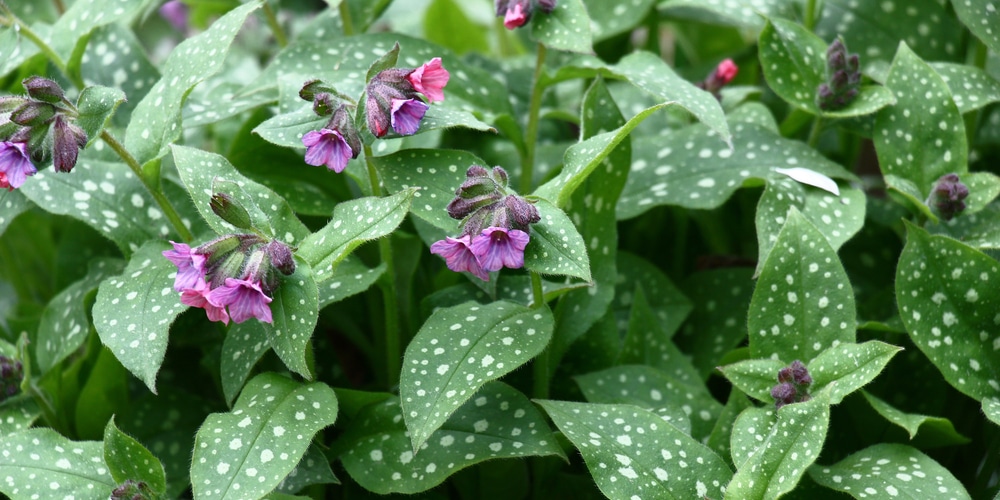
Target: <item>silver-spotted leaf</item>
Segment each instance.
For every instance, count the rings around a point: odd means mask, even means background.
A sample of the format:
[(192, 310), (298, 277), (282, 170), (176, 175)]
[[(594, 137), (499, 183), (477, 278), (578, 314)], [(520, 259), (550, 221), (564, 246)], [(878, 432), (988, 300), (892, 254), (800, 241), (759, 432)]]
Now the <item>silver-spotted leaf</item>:
[(4, 436), (0, 443), (0, 472), (7, 480), (0, 482), (0, 491), (12, 498), (50, 498), (54, 497), (99, 498), (107, 496), (116, 485), (104, 461), (102, 443), (93, 441), (71, 441), (50, 428), (34, 428)]
[(562, 0), (556, 4), (555, 8), (551, 13), (547, 14), (539, 10), (532, 16), (531, 33), (531, 38), (551, 49), (582, 53), (592, 53), (592, 45), (591, 20), (582, 0)]
[(969, 29), (979, 39), (995, 52), (1000, 52), (1000, 32), (996, 29), (1000, 24), (1000, 13), (996, 4), (989, 0), (959, 0), (952, 3), (958, 17)]
[(534, 203), (541, 217), (539, 222), (530, 226), (530, 240), (524, 252), (524, 268), (544, 275), (561, 275), (577, 277), (589, 282), (592, 278), (589, 258), (585, 242), (570, 218), (563, 211), (543, 198)]
[(128, 480), (145, 483), (154, 493), (161, 495), (165, 492), (166, 486), (165, 472), (159, 460), (144, 446), (133, 438), (119, 430), (113, 418), (108, 421), (104, 434), (104, 460), (115, 482), (120, 484)]
[(823, 400), (828, 400), (830, 404), (836, 404), (842, 401), (845, 396), (869, 383), (877, 377), (896, 353), (903, 348), (873, 340), (861, 344), (849, 343), (841, 343), (826, 350), (812, 360), (807, 366), (814, 381), (809, 391), (814, 397), (824, 392)]
[(809, 468), (810, 477), (818, 483), (834, 490), (845, 492), (858, 499), (867, 498), (924, 498), (928, 496), (961, 500), (972, 499), (964, 487), (946, 468), (914, 448), (905, 445), (882, 443), (864, 449), (833, 465), (827, 466), (817, 465)]
[(306, 359), (306, 355), (312, 335), (318, 320), (318, 289), (311, 267), (301, 259), (297, 259), (294, 273), (288, 276), (281, 276), (279, 286), (273, 293), (272, 301), (269, 305), (272, 313), (272, 323), (261, 323), (272, 348), (289, 369), (308, 379), (312, 379), (312, 374)]

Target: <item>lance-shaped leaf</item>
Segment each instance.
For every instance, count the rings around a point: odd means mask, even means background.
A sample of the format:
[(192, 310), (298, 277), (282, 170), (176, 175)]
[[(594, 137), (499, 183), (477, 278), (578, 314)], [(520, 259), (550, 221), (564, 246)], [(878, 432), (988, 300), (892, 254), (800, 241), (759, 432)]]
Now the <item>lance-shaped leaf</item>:
[(34, 428), (6, 436), (0, 442), (0, 472), (7, 480), (0, 482), (0, 491), (12, 498), (49, 498), (54, 497), (94, 498), (97, 491), (106, 496), (116, 485), (103, 458), (103, 448), (100, 442), (88, 441), (73, 442), (49, 428)]
[(992, 103), (1000, 101), (1000, 82), (989, 75), (985, 70), (969, 65), (953, 63), (931, 63), (931, 67), (937, 72), (949, 87), (953, 98), (961, 114), (980, 109)]
[(547, 346), (552, 334), (553, 318), (547, 307), (531, 309), (512, 303), (501, 301), (486, 305), (470, 302), (457, 306), (436, 311), (424, 324), (410, 343), (404, 355), (400, 384), (400, 394), (406, 426), (410, 432), (414, 450), (418, 450), (434, 431), (480, 387), (487, 382), (507, 374), (536, 356)]
[(77, 106), (79, 116), (76, 122), (86, 133), (88, 146), (96, 141), (104, 127), (119, 105), (125, 101), (126, 97), (121, 89), (98, 86), (91, 86), (84, 89), (78, 97)]
[(182, 181), (191, 195), (195, 205), (205, 221), (219, 234), (230, 234), (244, 231), (226, 222), (216, 215), (210, 206), (212, 195), (217, 192), (224, 191), (232, 196), (247, 209), (256, 225), (263, 226), (256, 229), (265, 231), (266, 235), (282, 241), (293, 246), (300, 243), (310, 232), (297, 218), (288, 204), (269, 188), (245, 177), (232, 166), (226, 158), (220, 155), (184, 146), (172, 146), (173, 157)]
[(0, 191), (0, 221), (0, 237), (7, 227), (17, 216), (30, 208), (32, 204), (19, 189), (12, 191), (4, 190)]
[(246, 385), (232, 412), (210, 414), (197, 433), (191, 465), (191, 481), (195, 498), (258, 498), (274, 489), (295, 467), (307, 449), (313, 435), (336, 420), (337, 412), (337, 400), (333, 390), (323, 383), (299, 383), (273, 373), (265, 373), (254, 378)]
[(953, 6), (958, 17), (969, 29), (979, 39), (995, 52), (1000, 52), (1000, 34), (996, 27), (1000, 25), (1000, 13), (996, 4), (988, 0), (964, 0), (955, 2)]
[(562, 275), (582, 278), (586, 281), (592, 281), (589, 258), (584, 240), (569, 217), (561, 210), (546, 200), (540, 199), (535, 202), (541, 218), (540, 222), (530, 226), (530, 241), (524, 252), (524, 268), (545, 275)]
[(653, 310), (648, 302), (643, 288), (639, 286), (631, 297), (632, 305), (628, 318), (627, 331), (619, 358), (620, 364), (641, 364), (659, 369), (688, 384), (697, 384), (701, 376), (686, 356), (672, 341), (670, 333), (663, 329), (662, 321)]
[(983, 411), (987, 418), (995, 424), (1000, 425), (1000, 398), (994, 396), (992, 397), (984, 398), (982, 401), (982, 405)]
[[(758, 444), (744, 461), (733, 459), (737, 466), (737, 471), (728, 486), (724, 498), (737, 500), (774, 499), (792, 490), (810, 465), (815, 461), (823, 447), (830, 418), (830, 405), (822, 398), (816, 398), (805, 402), (786, 405), (779, 409), (770, 428), (743, 425), (744, 415), (761, 417), (762, 411), (771, 414), (771, 410), (751, 408), (745, 411), (737, 421), (733, 433), (733, 450), (735, 455), (738, 440), (745, 440), (749, 437)], [(759, 424), (767, 424), (770, 418), (764, 414)]]
[(870, 382), (881, 373), (892, 357), (903, 348), (873, 340), (861, 344), (843, 343), (827, 349), (809, 363), (807, 367), (814, 380), (809, 392), (815, 397), (821, 393), (826, 393), (821, 398), (834, 405), (842, 401), (844, 397)]
[(318, 444), (314, 443), (309, 448), (297, 465), (276, 488), (275, 492), (291, 494), (301, 491), (307, 486), (318, 484), (341, 484), (331, 470), (330, 461)]
[(765, 403), (773, 403), (774, 401), (770, 394), (771, 389), (778, 383), (777, 376), (779, 371), (790, 363), (777, 359), (747, 359), (718, 368), (720, 372), (737, 388), (745, 394)]
[(332, 278), (337, 265), (356, 248), (365, 242), (389, 235), (400, 224), (407, 213), (417, 189), (411, 188), (384, 198), (367, 197), (341, 203), (336, 206), (331, 221), (323, 228), (308, 236), (300, 245), (297, 254), (308, 262), (315, 269), (316, 281), (322, 283)]
[(591, 20), (584, 5), (581, 0), (564, 0), (557, 3), (554, 10), (548, 14), (536, 8), (531, 22), (531, 38), (549, 48), (581, 53), (592, 53), (592, 45)]
[(748, 328), (751, 356), (755, 358), (768, 358), (775, 356), (784, 360), (799, 359), (807, 363), (827, 347), (845, 342), (854, 343), (856, 322), (853, 292), (841, 262), (825, 237), (793, 207), (763, 267), (751, 301)]
[(544, 400), (537, 402), (549, 415), (561, 431), (580, 451), (594, 480), (603, 493), (610, 498), (664, 498), (668, 499), (719, 498), (725, 490), (732, 474), (725, 462), (707, 447), (659, 418), (656, 414), (630, 405), (611, 405)]
[(488, 459), (530, 456), (564, 456), (544, 417), (521, 392), (501, 382), (488, 382), (448, 418), (414, 454), (412, 444), (400, 417), (403, 411), (396, 396), (369, 406), (361, 411), (338, 441), (345, 449), (340, 458), (350, 476), (365, 488), (378, 494), (399, 493), (418, 493), (434, 487), (459, 470)]
[[(950, 420), (944, 418), (904, 412), (896, 408), (879, 398), (863, 390), (861, 393), (874, 410), (889, 422), (905, 430), (912, 441), (919, 435), (947, 445), (964, 444), (969, 442), (970, 440), (957, 432)], [(987, 407), (988, 397), (983, 402), (983, 409)]]
[(145, 483), (157, 496), (165, 493), (166, 485), (165, 473), (162, 464), (153, 454), (140, 443), (117, 428), (113, 418), (106, 424), (104, 435), (104, 460), (115, 482), (121, 484), (128, 480)]
[(223, 392), (226, 399), (226, 403), (231, 405), (243, 387), (253, 368), (270, 349), (269, 339), (263, 323), (259, 321), (246, 321), (239, 324), (234, 324), (229, 330), (223, 343), (219, 367)]
[(174, 319), (189, 307), (180, 302), (180, 295), (173, 290), (173, 276), (177, 270), (175, 265), (162, 256), (162, 251), (169, 249), (169, 245), (160, 241), (150, 241), (137, 250), (122, 274), (108, 279), (101, 283), (93, 309), (94, 324), (102, 341), (122, 364), (126, 368), (146, 384), (151, 391), (156, 393), (155, 380), (167, 348), (169, 328)]
[(162, 77), (133, 111), (132, 120), (126, 132), (125, 145), (141, 165), (166, 155), (166, 146), (175, 141), (181, 134), (180, 120), (182, 103), (191, 88), (216, 73), (222, 68), (231, 43), (249, 14), (262, 6), (262, 0), (253, 0), (230, 11), (211, 25), (207, 30), (186, 40), (177, 46), (162, 67)]
[(705, 381), (719, 364), (724, 354), (737, 346), (747, 335), (745, 323), (753, 289), (752, 268), (724, 268), (692, 274), (684, 285), (684, 293), (691, 299), (687, 306), (691, 313), (684, 326), (673, 339), (680, 348), (691, 356), (691, 362)]
[(714, 24), (746, 28), (756, 31), (762, 28), (766, 19), (781, 18), (795, 18), (795, 12), (793, 4), (785, 0), (659, 0), (658, 9), (667, 12), (671, 16), (686, 18)]
[(945, 234), (970, 246), (979, 249), (995, 249), (1000, 248), (1000, 203), (993, 203), (988, 205), (980, 212), (968, 214), (964, 212), (960, 216), (948, 221), (942, 221), (938, 224), (928, 224), (927, 229), (933, 234)]
[(387, 267), (384, 262), (373, 268), (369, 268), (355, 256), (347, 256), (337, 267), (332, 277), (328, 278), (319, 289), (319, 309), (323, 308), (330, 304), (340, 301), (369, 289), (384, 273)]
[(828, 488), (850, 494), (855, 498), (925, 498), (929, 494), (933, 496), (941, 495), (958, 500), (971, 499), (961, 482), (956, 479), (949, 470), (914, 448), (905, 445), (883, 443), (868, 447), (833, 465), (827, 466), (817, 465), (809, 468), (810, 478)]
[(313, 378), (306, 359), (307, 349), (318, 319), (318, 289), (310, 266), (297, 258), (295, 272), (291, 275), (281, 277), (280, 285), (274, 293), (269, 306), (272, 312), (272, 323), (262, 323), (271, 347), (288, 368), (308, 379)]
[(90, 35), (89, 41), (80, 61), (80, 74), (85, 82), (116, 88), (124, 92), (127, 101), (120, 104), (112, 117), (112, 122), (123, 128), (127, 125), (132, 112), (137, 105), (160, 78), (159, 70), (149, 59), (143, 46), (131, 29), (121, 24), (110, 24), (94, 30)]
[(771, 19), (759, 36), (761, 68), (771, 88), (782, 98), (796, 107), (824, 117), (839, 118), (867, 115), (895, 102), (892, 93), (882, 86), (868, 85), (860, 87), (858, 95), (844, 108), (835, 110), (822, 110), (816, 102), (817, 89), (823, 83), (828, 81), (826, 52), (828, 44), (800, 24), (782, 19)]
[(732, 434), (734, 430), (734, 424), (741, 413), (748, 408), (754, 407), (751, 402), (740, 390), (732, 389), (730, 393), (729, 397), (718, 418), (706, 443), (708, 447), (714, 451), (732, 466), (731, 449)]
[(5, 437), (14, 433), (28, 429), (41, 416), (42, 412), (35, 400), (27, 397), (23, 397), (16, 399), (11, 399), (0, 407), (0, 437)]
[(776, 420), (776, 414), (773, 406), (758, 407), (750, 405), (736, 417), (732, 427), (730, 449), (732, 462), (738, 467), (743, 465), (763, 443)]
[(944, 236), (932, 236), (922, 229), (907, 225), (907, 243), (902, 252), (896, 274), (896, 295), (903, 323), (912, 340), (938, 369), (949, 383), (961, 392), (977, 399), (1000, 395), (1000, 353), (1000, 336), (996, 331), (997, 311), (1000, 307), (1000, 290), (991, 284), (1000, 279), (1000, 269), (994, 259), (960, 242)]

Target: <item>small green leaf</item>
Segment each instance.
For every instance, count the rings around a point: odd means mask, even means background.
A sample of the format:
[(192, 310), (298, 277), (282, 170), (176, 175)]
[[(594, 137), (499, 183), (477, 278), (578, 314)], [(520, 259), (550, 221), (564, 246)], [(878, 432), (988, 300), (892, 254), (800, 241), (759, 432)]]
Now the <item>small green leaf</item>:
[(456, 108), (454, 104), (449, 101), (444, 102), (446, 103), (431, 105), (427, 110), (420, 124), (417, 134), (436, 130), (440, 130), (460, 127), (484, 132), (497, 133), (496, 129), (492, 126), (480, 120), (471, 111)]
[(735, 422), (738, 417), (744, 410), (753, 406), (751, 402), (740, 390), (732, 389), (730, 393), (729, 397), (718, 418), (706, 443), (708, 447), (714, 451), (721, 457), (726, 460), (732, 465), (731, 450), (731, 440)]
[(356, 417), (340, 439), (345, 449), (340, 458), (349, 475), (363, 487), (378, 494), (399, 493), (418, 493), (434, 487), (459, 470), (483, 461), (498, 458), (533, 456), (564, 456), (544, 417), (522, 393), (501, 382), (487, 382), (444, 422), (414, 454), (409, 435), (400, 418), (404, 411), (396, 397), (368, 406)]
[(330, 466), (330, 462), (319, 445), (314, 443), (310, 446), (293, 471), (287, 475), (278, 486), (275, 492), (282, 492), (290, 495), (301, 491), (307, 486), (319, 484), (341, 484), (333, 473)]
[(823, 399), (828, 400), (830, 404), (838, 404), (845, 396), (869, 383), (877, 377), (896, 353), (903, 348), (873, 340), (859, 344), (849, 343), (842, 343), (824, 351), (807, 365), (814, 381), (809, 391), (814, 397), (825, 392)]
[(321, 284), (333, 277), (336, 266), (356, 248), (365, 242), (389, 235), (403, 221), (417, 190), (412, 188), (384, 198), (367, 197), (348, 201), (338, 204), (335, 209), (331, 221), (323, 228), (311, 234), (300, 244), (297, 255), (306, 260), (314, 268), (317, 282)]
[(263, 323), (264, 330), (272, 348), (289, 369), (308, 379), (312, 379), (312, 374), (305, 356), (318, 319), (318, 290), (310, 266), (297, 258), (295, 272), (288, 276), (283, 276), (269, 306), (272, 312), (273, 323)]
[(938, 224), (928, 224), (927, 229), (933, 233), (947, 235), (966, 244), (971, 247), (979, 249), (1000, 249), (1000, 203), (993, 203), (988, 205), (980, 212), (958, 216), (949, 221), (942, 221)]
[(337, 399), (332, 389), (320, 382), (302, 384), (273, 373), (264, 373), (252, 379), (244, 389), (232, 412), (210, 414), (197, 433), (191, 468), (191, 481), (195, 498), (257, 498), (273, 490), (294, 468), (308, 448), (312, 436), (335, 421), (337, 414)]
[(965, 0), (952, 3), (958, 17), (968, 28), (973, 34), (995, 52), (1000, 52), (1000, 32), (997, 31), (996, 26), (1000, 25), (1000, 13), (993, 2), (986, 0)]
[(974, 172), (960, 175), (960, 180), (969, 188), (969, 195), (964, 201), (966, 205), (965, 209), (961, 214), (966, 215), (981, 211), (997, 197), (1000, 192), (1000, 177), (990, 172)]
[[(304, 106), (294, 111), (276, 115), (263, 121), (253, 129), (253, 133), (257, 134), (263, 139), (275, 145), (300, 149), (305, 148), (302, 139), (307, 132), (320, 130), (328, 122), (328, 118), (317, 116), (311, 106)], [(304, 161), (300, 168), (308, 168)]]
[(983, 412), (989, 420), (998, 425), (1000, 425), (1000, 398), (994, 396), (992, 397), (983, 398), (982, 403)]
[(171, 248), (161, 241), (150, 241), (137, 250), (121, 275), (106, 279), (101, 283), (93, 309), (94, 325), (102, 341), (126, 368), (146, 384), (151, 391), (156, 393), (156, 377), (166, 352), (170, 325), (176, 317), (189, 307), (180, 302), (178, 293), (173, 290), (172, 278), (177, 269), (171, 262), (162, 256), (162, 251)]
[(1000, 82), (993, 78), (984, 70), (970, 65), (938, 62), (929, 64), (937, 72), (949, 87), (953, 98), (961, 114), (980, 109), (992, 103), (1000, 101)]
[(335, 302), (340, 301), (369, 289), (383, 274), (388, 266), (384, 262), (373, 268), (369, 268), (360, 261), (357, 257), (349, 255), (337, 267), (331, 277), (325, 280), (319, 290), (319, 308), (321, 309)]
[(101, 443), (92, 441), (71, 441), (49, 428), (35, 428), (5, 436), (0, 442), (0, 472), (7, 480), (0, 482), (0, 491), (12, 498), (30, 498), (33, 494), (42, 498), (54, 495), (81, 498), (95, 498), (95, 492), (105, 495), (116, 486), (104, 461)]
[(385, 53), (370, 65), (366, 74), (366, 82), (370, 81), (379, 73), (384, 70), (395, 67), (399, 56), (400, 46), (397, 41), (390, 50)]
[(925, 498), (930, 491), (934, 495), (946, 494), (951, 498), (958, 500), (971, 499), (964, 487), (946, 468), (914, 448), (905, 445), (884, 443), (871, 446), (851, 455), (838, 463), (828, 466), (817, 465), (809, 468), (809, 474), (814, 481), (833, 490), (845, 492), (856, 498)]
[(670, 333), (663, 329), (663, 322), (650, 305), (641, 286), (638, 286), (632, 298), (632, 306), (628, 319), (628, 327), (619, 360), (619, 364), (640, 364), (659, 369), (677, 378), (684, 383), (698, 385), (700, 381), (700, 375), (687, 358), (670, 339)]
[(777, 377), (779, 371), (791, 362), (775, 359), (747, 359), (718, 368), (732, 384), (745, 394), (765, 403), (775, 403), (770, 394), (771, 389), (778, 384)]
[(750, 29), (756, 31), (763, 27), (766, 19), (782, 18), (795, 19), (794, 3), (787, 0), (715, 0), (707, 2), (703, 0), (659, 0), (658, 9), (667, 12), (671, 16), (675, 16), (716, 24)]
[(704, 445), (662, 420), (654, 413), (629, 405), (610, 405), (544, 400), (537, 402), (549, 415), (561, 431), (580, 451), (594, 480), (603, 493), (610, 498), (663, 498), (667, 499), (718, 498), (726, 489), (732, 472), (724, 461)]
[(128, 480), (145, 483), (154, 492), (158, 495), (164, 494), (166, 487), (165, 472), (159, 460), (147, 449), (140, 443), (118, 429), (112, 417), (107, 423), (104, 434), (104, 460), (115, 482), (120, 484)]
[(87, 134), (87, 145), (93, 144), (97, 139), (118, 106), (125, 101), (125, 93), (119, 89), (99, 86), (89, 86), (80, 93), (77, 103), (79, 114), (77, 123)]
[(591, 21), (583, 2), (579, 0), (564, 0), (557, 3), (555, 8), (551, 13), (547, 14), (537, 9), (532, 17), (531, 30), (531, 38), (551, 49), (562, 50), (587, 54), (592, 53), (592, 46)]
[(545, 275), (561, 275), (577, 277), (589, 282), (592, 280), (589, 258), (584, 240), (569, 217), (561, 210), (543, 198), (534, 203), (541, 217), (541, 221), (530, 226), (530, 240), (524, 254), (524, 268)]
[[(876, 412), (890, 422), (906, 430), (911, 440), (915, 438), (922, 432), (921, 436), (932, 434), (943, 436), (949, 440), (949, 444), (963, 444), (968, 443), (969, 439), (963, 436), (956, 431), (951, 421), (945, 418), (903, 412), (864, 390), (860, 392)], [(983, 408), (986, 409), (989, 398), (983, 398)]]
[(732, 427), (730, 449), (732, 462), (739, 467), (748, 461), (765, 440), (769, 432), (774, 426), (776, 419), (776, 413), (773, 406), (758, 407), (750, 405), (736, 417)]
[(400, 395), (407, 429), (410, 431), (413, 450), (418, 450), (455, 410), (468, 400), (479, 387), (512, 371), (536, 356), (546, 347), (552, 335), (553, 319), (547, 307), (533, 309), (500, 300), (485, 306), (472, 301), (458, 306), (437, 310), (423, 325), (406, 349), (400, 382)]

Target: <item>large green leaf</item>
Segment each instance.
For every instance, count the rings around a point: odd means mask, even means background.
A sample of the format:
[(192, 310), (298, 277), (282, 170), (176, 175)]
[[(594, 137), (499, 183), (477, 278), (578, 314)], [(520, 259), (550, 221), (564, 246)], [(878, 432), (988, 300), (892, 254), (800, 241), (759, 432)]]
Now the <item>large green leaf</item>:
[(845, 492), (858, 499), (867, 498), (920, 498), (945, 496), (958, 500), (971, 499), (964, 487), (946, 468), (914, 448), (905, 445), (883, 443), (868, 447), (831, 466), (816, 465), (809, 468), (810, 477), (818, 483), (834, 490)]
[(831, 347), (812, 360), (808, 367), (813, 379), (810, 391), (814, 397), (822, 393), (822, 398), (832, 404), (839, 404), (844, 397), (875, 379), (895, 354), (903, 348), (873, 340), (859, 344), (844, 343)]
[(1000, 23), (1000, 14), (996, 4), (988, 0), (959, 0), (952, 3), (958, 18), (968, 27), (970, 31), (991, 49), (995, 52), (1000, 52), (1000, 31), (996, 30)]
[[(967, 444), (970, 440), (958, 433), (949, 419), (945, 418), (903, 412), (877, 397), (863, 390), (861, 393), (874, 410), (888, 421), (904, 429), (912, 440), (918, 436), (941, 440), (948, 444)], [(987, 399), (983, 399), (985, 410)]]
[(581, 53), (592, 53), (592, 44), (591, 21), (582, 0), (562, 0), (556, 4), (555, 8), (551, 13), (547, 14), (539, 10), (532, 16), (531, 31), (531, 38), (549, 48)]
[(270, 349), (270, 342), (263, 323), (259, 321), (247, 321), (239, 324), (234, 324), (227, 333), (223, 343), (219, 367), (222, 387), (227, 404), (231, 404), (243, 387), (253, 368), (257, 363)]
[(533, 309), (499, 300), (486, 306), (471, 301), (454, 307), (437, 310), (423, 325), (408, 346), (404, 355), (400, 383), (400, 394), (404, 418), (411, 437), (413, 450), (418, 450), (441, 425), (485, 383), (507, 374), (535, 357), (548, 345), (553, 329), (553, 319), (548, 307)]
[(161, 463), (153, 454), (140, 443), (118, 429), (112, 417), (107, 423), (104, 434), (104, 459), (115, 482), (120, 484), (128, 480), (145, 483), (154, 493), (161, 495), (165, 492), (166, 486), (165, 472)]
[(586, 244), (570, 218), (561, 210), (543, 198), (534, 203), (541, 217), (541, 221), (530, 226), (530, 240), (524, 252), (524, 268), (544, 275), (561, 275), (577, 277), (589, 282), (592, 281), (591, 268)]
[(953, 63), (931, 63), (931, 67), (937, 72), (949, 87), (953, 98), (961, 114), (980, 109), (992, 103), (1000, 101), (1000, 82), (988, 74), (985, 70), (969, 65)]
[(231, 412), (210, 414), (197, 433), (191, 465), (191, 481), (195, 498), (258, 498), (274, 489), (295, 467), (307, 449), (313, 435), (334, 422), (337, 415), (337, 399), (332, 389), (320, 382), (303, 384), (273, 373), (266, 373), (257, 376), (248, 383)]
[(289, 369), (308, 379), (312, 379), (312, 373), (306, 358), (310, 341), (318, 319), (318, 289), (311, 267), (300, 259), (297, 259), (295, 272), (288, 276), (282, 276), (277, 290), (273, 293), (272, 302), (268, 305), (272, 312), (272, 323), (263, 323), (264, 330), (272, 348)]
[(631, 30), (638, 26), (649, 12), (650, 8), (654, 6), (656, 0), (630, 0), (619, 2), (609, 2), (602, 0), (582, 0), (589, 15), (592, 35), (595, 41), (601, 41)]
[(120, 104), (112, 119), (115, 124), (124, 127), (128, 124), (132, 111), (160, 78), (160, 72), (147, 57), (146, 51), (133, 32), (127, 27), (120, 24), (109, 24), (93, 31), (90, 36), (87, 48), (83, 54), (80, 64), (80, 72), (84, 82), (121, 89), (128, 100)]
[(0, 473), (7, 479), (0, 482), (0, 491), (12, 498), (50, 498), (54, 497), (99, 498), (107, 496), (116, 485), (103, 459), (103, 448), (100, 442), (88, 441), (73, 442), (49, 428), (35, 428), (5, 436), (0, 442)]
[(795, 18), (795, 3), (788, 0), (659, 0), (658, 8), (673, 16), (692, 19), (713, 24), (720, 24), (758, 30), (763, 27), (766, 19), (773, 19), (778, 17), (789, 18)]

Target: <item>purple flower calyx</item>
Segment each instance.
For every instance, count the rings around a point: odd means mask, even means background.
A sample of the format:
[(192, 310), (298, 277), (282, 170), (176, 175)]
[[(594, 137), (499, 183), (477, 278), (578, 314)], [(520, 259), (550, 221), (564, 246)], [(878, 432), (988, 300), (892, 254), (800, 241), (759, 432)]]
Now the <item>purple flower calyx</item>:
[(786, 405), (809, 400), (811, 398), (808, 392), (808, 388), (814, 382), (806, 367), (801, 361), (795, 360), (789, 365), (779, 370), (777, 376), (778, 384), (772, 388), (771, 395), (775, 400), (776, 410)]
[(816, 101), (820, 109), (830, 111), (841, 109), (849, 105), (857, 96), (860, 91), (861, 77), (859, 58), (858, 54), (849, 54), (843, 41), (838, 37), (829, 47), (827, 51), (828, 81), (819, 85), (817, 89)]
[(927, 201), (926, 204), (934, 209), (937, 214), (943, 219), (947, 221), (962, 213), (967, 207), (965, 200), (970, 194), (968, 186), (962, 183), (958, 174), (950, 173), (941, 177), (937, 180)]
[(366, 122), (371, 133), (378, 138), (384, 137), (391, 129), (398, 135), (414, 135), (418, 130), (429, 105), (420, 99), (421, 94), (430, 103), (445, 100), (443, 90), (450, 78), (450, 73), (442, 66), (440, 57), (436, 57), (417, 68), (391, 68), (381, 71), (370, 80), (366, 88)]

